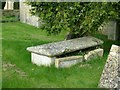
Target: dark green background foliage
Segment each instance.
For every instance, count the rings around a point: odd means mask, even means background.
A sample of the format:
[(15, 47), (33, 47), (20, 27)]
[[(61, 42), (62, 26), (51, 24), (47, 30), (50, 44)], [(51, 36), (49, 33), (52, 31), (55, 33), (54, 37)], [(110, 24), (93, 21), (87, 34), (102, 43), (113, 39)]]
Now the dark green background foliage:
[(19, 9), (19, 2), (14, 2), (14, 9)]
[(71, 33), (74, 34), (74, 38), (77, 37), (79, 37), (90, 34), (92, 32), (98, 30), (98, 27), (105, 21), (107, 21), (111, 19), (115, 19), (119, 17), (118, 16), (119, 8), (118, 10), (119, 3), (103, 2), (100, 3), (96, 2), (91, 2), (93, 3), (87, 2), (26, 2), (34, 8), (31, 9), (31, 13), (40, 17), (40, 20), (43, 20), (44, 24), (43, 24), (42, 28), (48, 31), (49, 34), (57, 34), (61, 32), (61, 30), (67, 30)]
[[(1, 2), (0, 0), (0, 9), (4, 9), (6, 2)], [(14, 9), (19, 9), (19, 2), (14, 2)]]
[(5, 3), (7, 2), (1, 2), (0, 0), (0, 9), (4, 9)]

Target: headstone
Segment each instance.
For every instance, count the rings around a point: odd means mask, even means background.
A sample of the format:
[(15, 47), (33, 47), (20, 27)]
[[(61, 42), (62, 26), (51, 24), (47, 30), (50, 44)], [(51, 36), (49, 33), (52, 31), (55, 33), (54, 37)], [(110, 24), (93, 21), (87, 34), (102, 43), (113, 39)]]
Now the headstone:
[(119, 81), (120, 83), (120, 46), (114, 45), (112, 45), (108, 58), (103, 71), (101, 77), (99, 85), (99, 87), (104, 88), (120, 88), (119, 84), (120, 86)]
[(103, 55), (104, 50), (100, 48), (98, 49), (92, 50), (88, 52), (88, 53), (84, 55), (84, 57), (86, 61), (97, 58), (98, 57), (102, 57)]
[(36, 15), (31, 15), (30, 12), (31, 7), (32, 8), (29, 4), (28, 6), (25, 2), (28, 0), (22, 0), (20, 3), (20, 21), (24, 23), (26, 23), (32, 25), (36, 27), (39, 27), (41, 22), (40, 23), (39, 17), (35, 16)]
[(55, 65), (57, 68), (61, 68), (70, 67), (77, 64), (81, 62), (83, 62), (84, 58), (83, 60), (83, 56), (71, 56), (69, 57), (59, 58), (55, 60)]
[(75, 51), (84, 49), (92, 47), (98, 46), (102, 44), (103, 44), (103, 40), (102, 42), (101, 40), (91, 36), (87, 36), (85, 37), (79, 38), (68, 40), (56, 42), (47, 44), (40, 45), (31, 47), (28, 47), (27, 49), (30, 53), (31, 51), (31, 58), (33, 63), (38, 65), (42, 65), (49, 66), (55, 63), (55, 61), (56, 57), (67, 53), (73, 52)]
[(13, 0), (6, 0), (6, 3), (4, 9), (9, 10), (13, 10), (14, 8), (13, 7), (14, 3)]
[(120, 27), (119, 23), (120, 24), (118, 20), (117, 19), (115, 20), (110, 20), (109, 22), (105, 23), (104, 21), (102, 25), (101, 23), (101, 25), (98, 29), (102, 34), (107, 35), (109, 40), (120, 40), (120, 30), (118, 29), (120, 29), (119, 25)]
[(108, 39), (111, 40), (118, 40), (119, 38), (119, 34), (118, 30), (119, 32), (118, 28), (118, 24), (116, 20), (112, 20), (114, 21), (110, 21), (108, 25)]

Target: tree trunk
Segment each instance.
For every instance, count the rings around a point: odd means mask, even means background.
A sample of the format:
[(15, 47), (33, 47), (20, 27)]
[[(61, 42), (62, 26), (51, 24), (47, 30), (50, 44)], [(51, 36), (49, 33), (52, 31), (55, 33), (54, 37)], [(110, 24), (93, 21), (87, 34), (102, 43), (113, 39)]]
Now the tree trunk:
[(66, 35), (65, 40), (73, 39), (74, 38), (74, 34), (71, 32), (70, 32)]
[(70, 32), (66, 35), (65, 40), (67, 40), (77, 38), (82, 37), (78, 34), (74, 34), (73, 32)]
[(89, 36), (89, 34), (79, 35), (81, 34), (75, 34), (72, 32), (70, 32), (66, 35), (65, 40), (67, 40), (77, 38), (79, 38), (85, 36)]

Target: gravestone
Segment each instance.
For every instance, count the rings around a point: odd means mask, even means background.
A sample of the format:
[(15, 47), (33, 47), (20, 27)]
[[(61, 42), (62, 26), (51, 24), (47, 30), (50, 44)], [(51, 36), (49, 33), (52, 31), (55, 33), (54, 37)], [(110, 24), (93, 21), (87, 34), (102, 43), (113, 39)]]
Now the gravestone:
[(4, 9), (7, 10), (13, 10), (14, 9), (13, 4), (14, 6), (14, 1), (12, 0), (6, 0), (6, 3)]
[(108, 27), (108, 39), (113, 40), (118, 40), (119, 38), (119, 33), (118, 26), (118, 22), (115, 20), (113, 20), (109, 22)]
[(115, 20), (110, 20), (109, 22), (105, 23), (104, 21), (102, 25), (101, 23), (101, 26), (97, 29), (100, 30), (101, 33), (105, 35), (107, 35), (109, 40), (120, 40), (120, 29), (119, 31), (120, 27), (120, 24), (118, 20), (117, 19)]
[(55, 59), (57, 59), (57, 55), (58, 56), (68, 53), (84, 49), (93, 47), (98, 46), (102, 44), (103, 44), (103, 40), (102, 42), (101, 40), (91, 36), (87, 36), (85, 37), (79, 38), (68, 40), (56, 42), (51, 43), (47, 44), (40, 45), (31, 47), (28, 47), (27, 49), (30, 53), (31, 51), (31, 59), (32, 63), (33, 63), (40, 66), (40, 65), (49, 66), (55, 63)]
[(119, 84), (120, 85), (119, 81), (120, 83), (120, 46), (114, 45), (112, 45), (109, 55), (107, 60), (103, 71), (101, 77), (99, 85), (99, 87), (104, 88), (120, 88)]
[(31, 15), (30, 12), (31, 7), (32, 8), (29, 4), (28, 6), (25, 2), (28, 0), (23, 0), (21, 1), (20, 2), (20, 9), (19, 7), (20, 13), (20, 21), (24, 23), (26, 23), (32, 25), (36, 27), (39, 27), (41, 24), (40, 20), (38, 19), (40, 18), (34, 15)]

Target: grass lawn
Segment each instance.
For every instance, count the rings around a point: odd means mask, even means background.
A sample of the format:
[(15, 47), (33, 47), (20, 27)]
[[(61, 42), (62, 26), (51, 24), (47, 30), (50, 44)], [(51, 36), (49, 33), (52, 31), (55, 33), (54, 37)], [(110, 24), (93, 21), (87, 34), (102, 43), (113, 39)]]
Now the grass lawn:
[(84, 62), (74, 66), (70, 68), (61, 69), (57, 69), (53, 66), (51, 67), (37, 66), (32, 64), (30, 60), (30, 53), (25, 49), (29, 46), (31, 46), (43, 44), (56, 41), (64, 40), (65, 34), (67, 33), (63, 32), (59, 35), (55, 36), (56, 35), (48, 36), (46, 33), (46, 32), (32, 26), (18, 22), (12, 22), (10, 23), (3, 23), (2, 26), (2, 52), (2, 67), (3, 65), (2, 74), (2, 87), (5, 88), (97, 88), (97, 86), (99, 82), (100, 76), (101, 74), (106, 61), (109, 50), (112, 44), (119, 44), (120, 46), (120, 41), (109, 41), (106, 36), (102, 35), (95, 34), (94, 36), (99, 38), (105, 41), (104, 45), (103, 43), (103, 47), (105, 50), (104, 56), (102, 59), (98, 59), (100, 58), (88, 62)]
[(2, 89), (2, 72), (1, 74), (2, 70), (2, 27), (1, 29), (2, 25), (0, 22), (0, 89)]

